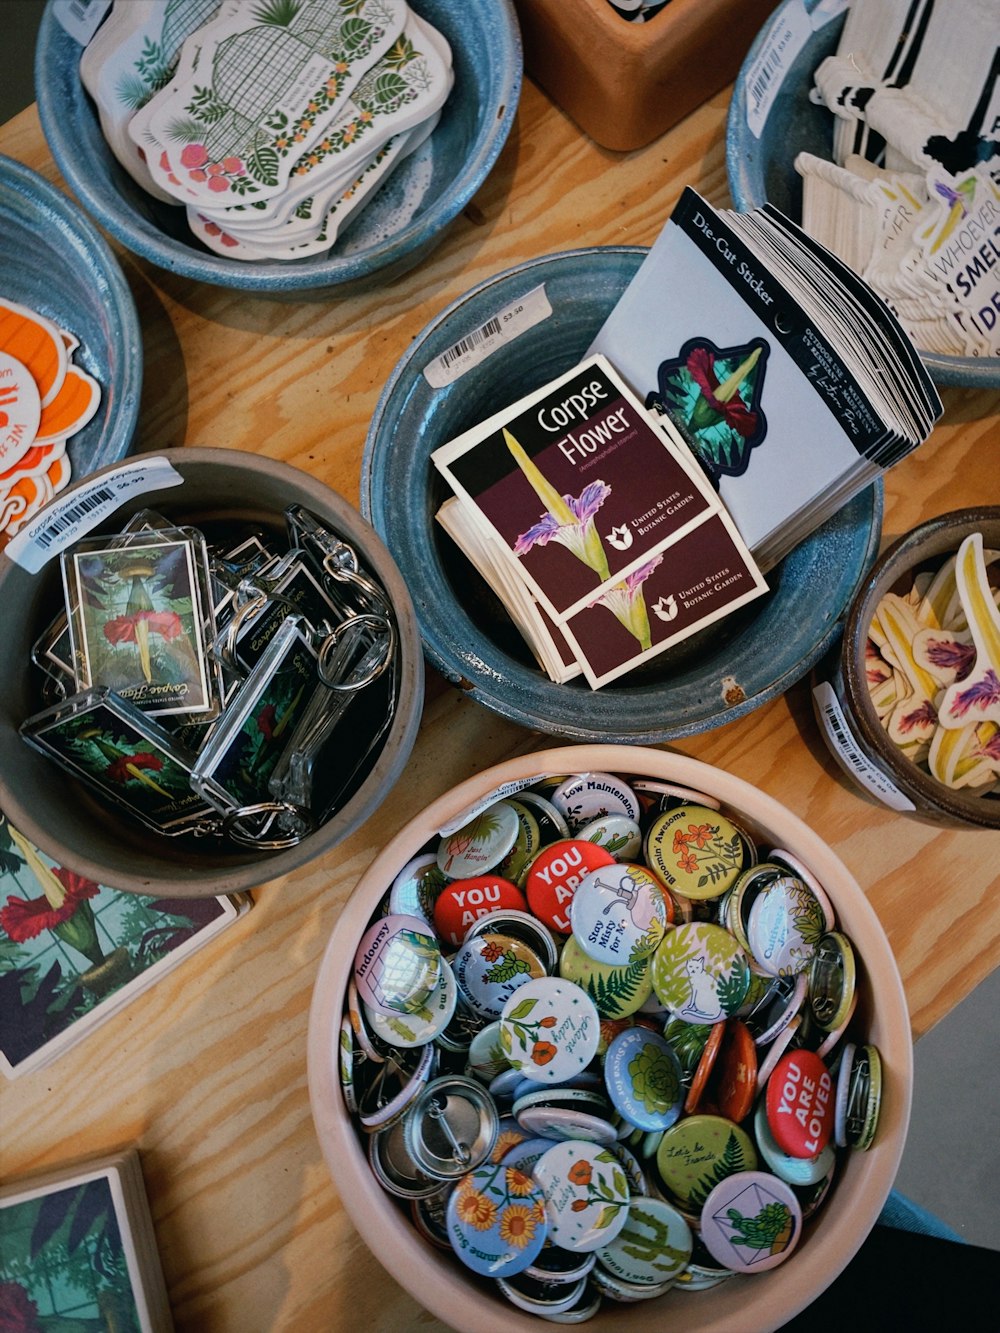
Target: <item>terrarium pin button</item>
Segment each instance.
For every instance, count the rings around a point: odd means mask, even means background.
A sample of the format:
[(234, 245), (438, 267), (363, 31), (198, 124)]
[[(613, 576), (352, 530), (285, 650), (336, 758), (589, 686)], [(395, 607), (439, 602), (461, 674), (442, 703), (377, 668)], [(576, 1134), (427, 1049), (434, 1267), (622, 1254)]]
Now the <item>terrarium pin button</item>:
[(440, 978), (441, 953), (437, 940), (424, 921), (415, 917), (398, 915), (379, 918), (363, 935), (355, 957), (354, 978), (360, 997), (373, 1009), (388, 1016), (415, 1012), (423, 1006)]
[(755, 1273), (773, 1268), (789, 1257), (797, 1244), (802, 1230), (801, 1207), (792, 1188), (778, 1178), (765, 1172), (747, 1171), (732, 1175), (720, 1182), (706, 1198), (701, 1215), (701, 1238), (707, 1249), (718, 1262), (740, 1273)]

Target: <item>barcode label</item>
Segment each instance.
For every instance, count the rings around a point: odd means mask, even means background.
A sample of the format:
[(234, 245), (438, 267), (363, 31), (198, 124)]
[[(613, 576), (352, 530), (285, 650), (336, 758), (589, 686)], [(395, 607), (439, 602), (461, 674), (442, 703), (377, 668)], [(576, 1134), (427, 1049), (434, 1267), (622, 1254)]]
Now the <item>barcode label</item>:
[(111, 6), (112, 0), (53, 0), (53, 13), (62, 28), (75, 40), (84, 46), (88, 45)]
[(829, 749), (847, 775), (863, 786), (883, 804), (896, 811), (913, 811), (916, 807), (861, 750), (834, 690), (828, 681), (817, 683), (813, 690), (818, 719)]
[(755, 137), (760, 137), (769, 112), (789, 68), (804, 47), (813, 29), (804, 5), (801, 1), (788, 6), (776, 16), (746, 76), (747, 103), (746, 112), (748, 126)]
[(133, 496), (180, 485), (184, 479), (164, 457), (144, 457), (124, 465), (94, 481), (82, 484), (46, 505), (32, 521), (24, 526), (6, 548), (6, 556), (29, 573), (35, 574), (50, 560), (88, 533)]
[(552, 309), (542, 284), (510, 304), (458, 341), (428, 364), (423, 371), (425, 379), (433, 388), (443, 388), (454, 382), (497, 350), (552, 314)]

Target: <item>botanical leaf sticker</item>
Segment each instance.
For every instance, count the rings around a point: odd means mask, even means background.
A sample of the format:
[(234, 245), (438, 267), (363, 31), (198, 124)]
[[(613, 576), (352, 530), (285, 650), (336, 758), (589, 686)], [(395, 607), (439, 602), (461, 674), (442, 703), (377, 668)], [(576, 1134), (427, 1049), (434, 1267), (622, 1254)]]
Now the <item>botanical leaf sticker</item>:
[(527, 998), (518, 1003), (510, 1013), (506, 1015), (507, 1019), (512, 1021), (524, 1019), (530, 1014), (538, 1003), (537, 999)]

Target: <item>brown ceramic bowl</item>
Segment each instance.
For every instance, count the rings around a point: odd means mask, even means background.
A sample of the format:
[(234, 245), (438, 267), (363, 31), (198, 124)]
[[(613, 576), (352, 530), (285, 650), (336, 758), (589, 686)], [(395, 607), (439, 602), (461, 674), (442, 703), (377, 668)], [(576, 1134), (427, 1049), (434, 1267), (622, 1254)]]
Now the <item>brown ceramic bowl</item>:
[(334, 926), (315, 985), (309, 1023), (308, 1068), (312, 1110), (318, 1137), (343, 1206), (374, 1254), (418, 1302), (453, 1328), (474, 1333), (503, 1329), (529, 1333), (542, 1327), (537, 1318), (511, 1307), (491, 1282), (476, 1277), (453, 1256), (431, 1247), (413, 1227), (407, 1209), (379, 1188), (369, 1166), (363, 1140), (346, 1109), (339, 1080), (340, 1028), (357, 945), (394, 877), (441, 829), (509, 783), (523, 783), (550, 774), (598, 771), (666, 780), (713, 795), (763, 844), (783, 847), (807, 865), (828, 892), (841, 929), (851, 938), (861, 962), (856, 1030), (877, 1046), (883, 1064), (883, 1094), (878, 1129), (872, 1148), (842, 1155), (828, 1201), (807, 1225), (800, 1245), (786, 1264), (759, 1276), (737, 1276), (710, 1290), (690, 1294), (676, 1291), (632, 1306), (608, 1301), (586, 1327), (596, 1333), (669, 1329), (678, 1333), (758, 1333), (779, 1327), (814, 1300), (848, 1263), (874, 1224), (891, 1189), (905, 1141), (912, 1093), (912, 1043), (905, 995), (889, 942), (862, 888), (828, 845), (792, 812), (759, 789), (722, 770), (681, 755), (630, 745), (581, 745), (548, 750), (515, 758), (470, 778), (434, 801), (398, 833), (365, 872)]
[(843, 706), (857, 742), (870, 762), (876, 766), (912, 806), (910, 813), (929, 822), (955, 826), (1000, 829), (1000, 797), (975, 795), (967, 789), (949, 789), (909, 760), (888, 737), (879, 720), (871, 700), (865, 674), (864, 656), (869, 624), (882, 596), (914, 572), (938, 567), (971, 532), (981, 531), (987, 549), (1000, 549), (1000, 506), (984, 506), (950, 512), (926, 521), (898, 539), (882, 553), (858, 591), (849, 610), (842, 643), (840, 665)]
[[(52, 760), (32, 749), (17, 733), (24, 719), (40, 709), (38, 674), (31, 664), (31, 647), (63, 604), (58, 560), (51, 560), (33, 575), (0, 553), (0, 601), (4, 608), (4, 632), (0, 637), (0, 678), (6, 683), (0, 710), (0, 807), (15, 826), (58, 863), (100, 883), (128, 891), (170, 898), (208, 896), (244, 890), (278, 878), (328, 851), (357, 828), (375, 810), (403, 770), (416, 738), (423, 704), (423, 657), (411, 599), (397, 568), (377, 535), (346, 500), (307, 474), (291, 466), (237, 450), (188, 448), (162, 451), (156, 458), (165, 458), (183, 479), (182, 485), (135, 496), (106, 519), (96, 531), (117, 532), (117, 523), (139, 509), (149, 506), (182, 523), (241, 520), (284, 535), (284, 508), (300, 503), (355, 548), (361, 562), (386, 589), (396, 611), (400, 646), (400, 673), (395, 717), (380, 753), (338, 811), (293, 848), (268, 854), (245, 848), (157, 836), (108, 805), (98, 802), (77, 780), (62, 773)], [(112, 466), (92, 475), (86, 484), (115, 470)], [(73, 496), (72, 487), (58, 499)]]

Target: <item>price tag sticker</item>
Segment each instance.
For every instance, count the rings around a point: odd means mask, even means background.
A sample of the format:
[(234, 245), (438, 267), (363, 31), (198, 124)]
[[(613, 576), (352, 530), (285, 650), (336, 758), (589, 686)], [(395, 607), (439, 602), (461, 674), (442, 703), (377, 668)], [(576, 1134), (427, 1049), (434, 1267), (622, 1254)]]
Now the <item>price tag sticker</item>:
[(459, 379), (501, 347), (511, 342), (527, 330), (551, 316), (552, 309), (543, 285), (539, 285), (507, 306), (429, 363), (423, 370), (424, 378), (433, 388), (444, 388)]
[(846, 774), (864, 787), (883, 804), (896, 811), (914, 811), (917, 807), (864, 754), (857, 743), (853, 732), (832, 686), (824, 681), (814, 687), (813, 692), (817, 707), (817, 715), (829, 749)]

